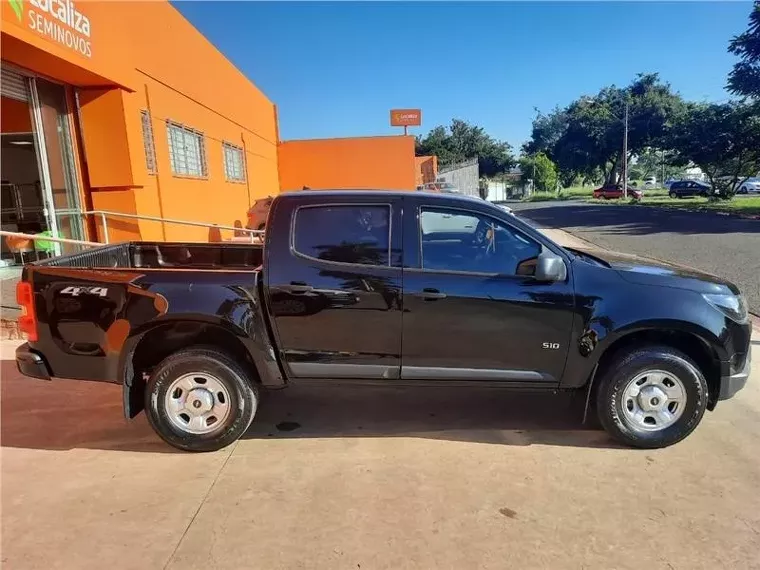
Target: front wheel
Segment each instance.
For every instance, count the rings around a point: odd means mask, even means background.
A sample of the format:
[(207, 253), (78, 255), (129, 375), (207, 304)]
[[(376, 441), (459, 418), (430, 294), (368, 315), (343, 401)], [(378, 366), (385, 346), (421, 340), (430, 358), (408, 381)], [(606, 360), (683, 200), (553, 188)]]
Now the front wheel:
[(248, 429), (255, 415), (258, 403), (258, 393), (245, 371), (233, 360), (223, 353), (212, 349), (197, 348), (180, 351), (164, 359), (152, 373), (146, 390), (145, 407), (149, 422), (158, 435), (172, 446), (185, 451), (212, 451), (220, 449), (234, 442)]
[(600, 421), (606, 431), (623, 443), (638, 448), (661, 448), (677, 443), (688, 436), (701, 421), (707, 405), (708, 391), (706, 381), (700, 370), (689, 357), (677, 350), (664, 346), (651, 346), (637, 348), (619, 355), (606, 369), (598, 380), (597, 409)]
[(677, 193), (673, 192), (671, 192), (670, 191), (669, 196), (672, 199), (676, 199), (678, 197)]

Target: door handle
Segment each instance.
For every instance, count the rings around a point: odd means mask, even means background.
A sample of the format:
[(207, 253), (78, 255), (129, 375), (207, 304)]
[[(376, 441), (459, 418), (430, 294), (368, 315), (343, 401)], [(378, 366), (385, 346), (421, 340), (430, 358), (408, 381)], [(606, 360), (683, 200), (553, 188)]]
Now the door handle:
[(305, 293), (313, 291), (313, 287), (302, 282), (292, 282), (284, 288), (291, 293)]
[(437, 289), (431, 288), (424, 288), (419, 295), (421, 297), (425, 300), (434, 300), (446, 298), (447, 296), (445, 293), (441, 292)]

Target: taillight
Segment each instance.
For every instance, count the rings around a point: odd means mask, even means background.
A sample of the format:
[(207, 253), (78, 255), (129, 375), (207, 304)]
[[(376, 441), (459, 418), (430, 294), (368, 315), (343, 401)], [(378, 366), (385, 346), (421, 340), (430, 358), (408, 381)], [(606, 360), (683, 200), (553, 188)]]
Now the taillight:
[(21, 308), (21, 314), (18, 319), (19, 329), (21, 333), (25, 334), (28, 340), (33, 342), (38, 340), (36, 312), (35, 310), (33, 289), (31, 283), (20, 281), (17, 285), (17, 301)]

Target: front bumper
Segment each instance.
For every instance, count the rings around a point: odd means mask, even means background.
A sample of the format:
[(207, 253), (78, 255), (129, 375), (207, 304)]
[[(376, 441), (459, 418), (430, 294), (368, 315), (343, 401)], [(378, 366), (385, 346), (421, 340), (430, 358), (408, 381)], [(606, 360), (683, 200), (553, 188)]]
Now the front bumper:
[(18, 370), (24, 375), (35, 378), (47, 380), (51, 380), (51, 375), (47, 364), (42, 356), (31, 348), (27, 342), (16, 349), (16, 362)]
[(723, 400), (730, 399), (740, 390), (745, 386), (751, 371), (751, 347), (747, 353), (742, 369), (737, 371), (728, 367), (728, 374), (724, 373), (721, 377), (720, 390), (718, 399)]

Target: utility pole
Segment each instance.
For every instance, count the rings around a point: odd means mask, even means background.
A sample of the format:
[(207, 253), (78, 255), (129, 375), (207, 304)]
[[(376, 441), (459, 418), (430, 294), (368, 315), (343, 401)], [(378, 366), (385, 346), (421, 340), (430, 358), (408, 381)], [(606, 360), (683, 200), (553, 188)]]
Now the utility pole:
[(623, 198), (628, 199), (627, 191), (628, 169), (628, 160), (627, 156), (628, 148), (628, 121), (629, 105), (627, 100), (626, 102), (625, 109), (624, 130), (623, 153)]
[(536, 165), (536, 155), (534, 152), (532, 168), (533, 172), (532, 174), (531, 189), (531, 193), (532, 195), (535, 191), (535, 185)]

